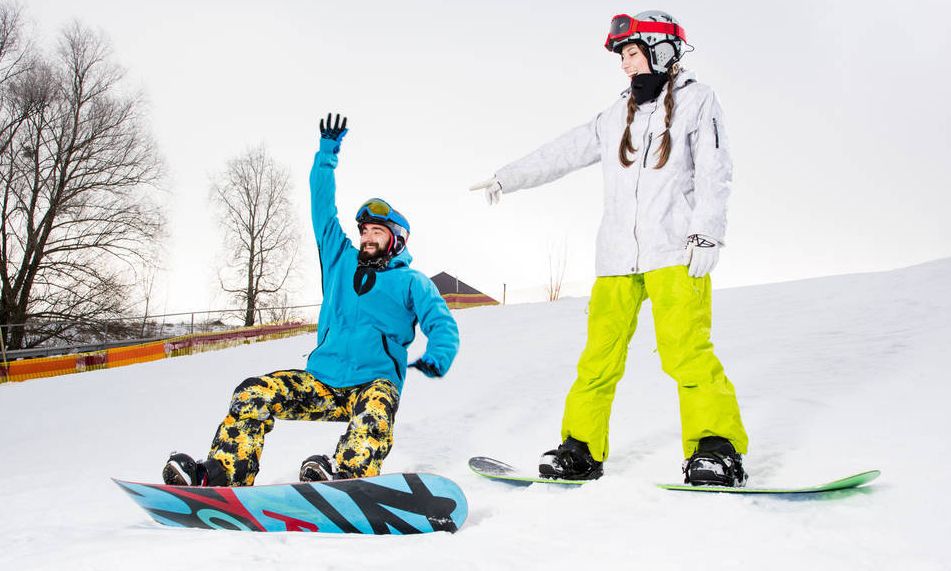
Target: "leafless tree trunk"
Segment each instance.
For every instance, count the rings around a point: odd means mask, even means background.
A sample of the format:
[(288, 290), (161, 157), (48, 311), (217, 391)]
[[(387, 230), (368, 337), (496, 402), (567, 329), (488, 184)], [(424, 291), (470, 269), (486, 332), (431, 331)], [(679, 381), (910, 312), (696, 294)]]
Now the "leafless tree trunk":
[[(153, 294), (158, 268), (150, 265), (144, 269), (139, 285), (141, 289), (140, 292), (142, 296), (144, 307), (140, 337), (145, 338), (148, 332), (148, 324), (149, 312)], [(151, 337), (150, 333), (148, 336)]]
[[(0, 187), (3, 191), (3, 218), (0, 227), (0, 280), (2, 284), (0, 323), (14, 324), (30, 322), (49, 326), (33, 330), (27, 339), (22, 328), (14, 328), (7, 336), (8, 349), (37, 345), (51, 338), (71, 339), (70, 322), (92, 323), (122, 314), (137, 266), (146, 261), (153, 242), (161, 236), (165, 220), (151, 193), (161, 174), (161, 165), (153, 143), (142, 126), (140, 96), (123, 94), (119, 85), (124, 72), (112, 62), (106, 40), (75, 22), (62, 33), (56, 55), (47, 62), (33, 53), (20, 58), (26, 68), (13, 74), (0, 93), (0, 125), (15, 124), (0, 140)], [(0, 9), (0, 32), (4, 29), (3, 13)]]
[(256, 311), (266, 299), (282, 289), (293, 267), (298, 247), (298, 234), (288, 198), (290, 185), (288, 170), (277, 164), (263, 145), (252, 149), (229, 161), (225, 170), (212, 185), (212, 195), (221, 212), (226, 244), (229, 250), (228, 279), (220, 278), (222, 288), (236, 298), (245, 307), (245, 326), (254, 325)]

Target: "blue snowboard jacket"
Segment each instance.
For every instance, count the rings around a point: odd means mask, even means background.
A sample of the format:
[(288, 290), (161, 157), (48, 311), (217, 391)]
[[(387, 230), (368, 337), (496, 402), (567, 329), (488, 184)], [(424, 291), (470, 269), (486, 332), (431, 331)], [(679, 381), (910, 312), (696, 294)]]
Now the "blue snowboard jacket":
[(334, 387), (354, 386), (382, 378), (390, 380), (401, 391), (406, 376), (408, 347), (414, 341), (417, 322), (427, 339), (427, 348), (422, 358), (433, 364), (440, 377), (447, 372), (458, 351), (459, 337), (456, 322), (432, 281), (422, 273), (409, 267), (412, 258), (406, 249), (392, 259), (384, 270), (378, 271), (358, 266), (358, 250), (344, 232), (337, 217), (334, 170), (338, 162), (339, 142), (322, 138), (320, 149), (316, 155), (310, 176), (312, 219), (321, 264), (323, 300), (318, 319), (317, 346), (308, 357), (306, 369), (321, 382)]

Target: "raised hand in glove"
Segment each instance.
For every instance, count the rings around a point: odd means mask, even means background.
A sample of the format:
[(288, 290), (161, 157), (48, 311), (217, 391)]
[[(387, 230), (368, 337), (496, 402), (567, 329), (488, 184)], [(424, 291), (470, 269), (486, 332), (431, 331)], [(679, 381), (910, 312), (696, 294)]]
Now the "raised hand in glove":
[(443, 376), (444, 372), (440, 370), (435, 363), (431, 362), (428, 358), (424, 356), (411, 364), (409, 366), (417, 369), (425, 375), (431, 378)]
[(699, 234), (695, 234), (688, 237), (687, 249), (688, 251), (687, 255), (688, 273), (691, 277), (698, 278), (702, 278), (712, 271), (718, 262), (719, 250), (719, 244), (715, 239)]
[(321, 150), (331, 152), (335, 154), (339, 152), (340, 143), (348, 131), (347, 126), (347, 118), (337, 114), (332, 122), (331, 113), (328, 113), (325, 124), (324, 119), (320, 119), (320, 129), (321, 139), (320, 146)]

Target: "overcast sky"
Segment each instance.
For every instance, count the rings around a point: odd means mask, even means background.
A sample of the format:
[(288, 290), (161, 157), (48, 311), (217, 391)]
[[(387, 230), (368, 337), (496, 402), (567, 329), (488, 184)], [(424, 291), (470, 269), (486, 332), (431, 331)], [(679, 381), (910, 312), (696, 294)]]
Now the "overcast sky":
[(493, 208), (467, 187), (607, 107), (627, 85), (617, 57), (602, 48), (612, 15), (660, 8), (678, 17), (695, 49), (682, 62), (717, 91), (725, 110), (736, 170), (726, 247), (713, 277), (716, 288), (826, 275), (890, 269), (951, 255), (949, 160), (951, 149), (949, 3), (939, 0), (881, 1), (709, 2), (670, 1), (649, 5), (600, 1), (393, 2), (28, 0), (24, 5), (36, 33), (49, 44), (64, 24), (76, 19), (108, 35), (117, 61), (127, 69), (127, 86), (145, 92), (152, 131), (167, 163), (170, 230), (158, 310), (181, 311), (233, 306), (215, 287), (221, 239), (209, 206), (209, 178), (245, 148), (262, 143), (291, 171), (304, 246), (292, 301), (308, 304), (319, 300), (318, 266), (309, 223), (307, 177), (316, 146), (318, 117), (332, 110), (348, 115), (350, 128), (337, 172), (338, 202), (345, 230), (356, 237), (352, 214), (367, 197), (384, 196), (411, 220), (413, 266), (430, 275), (444, 270), (498, 298), (505, 282), (512, 293), (548, 283), (550, 257), (567, 245), (567, 294), (583, 295), (594, 276), (594, 247), (602, 200), (600, 169), (591, 166), (547, 186), (507, 195)]

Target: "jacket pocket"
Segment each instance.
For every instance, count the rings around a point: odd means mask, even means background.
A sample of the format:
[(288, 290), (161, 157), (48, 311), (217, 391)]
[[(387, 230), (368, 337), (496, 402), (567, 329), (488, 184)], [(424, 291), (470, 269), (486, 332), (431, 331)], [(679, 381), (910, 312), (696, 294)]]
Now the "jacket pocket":
[(718, 128), (717, 119), (714, 117), (712, 120), (715, 139), (715, 148), (719, 149), (719, 139)]
[(389, 350), (389, 346), (388, 341), (385, 334), (381, 334), (381, 338), (384, 351), (393, 363), (394, 369), (400, 382), (402, 382), (403, 378), (400, 369), (399, 363)]
[(324, 334), (322, 339), (319, 339), (317, 345), (308, 355), (308, 362), (311, 357), (323, 344), (326, 340), (329, 335), (330, 328), (328, 327)]

